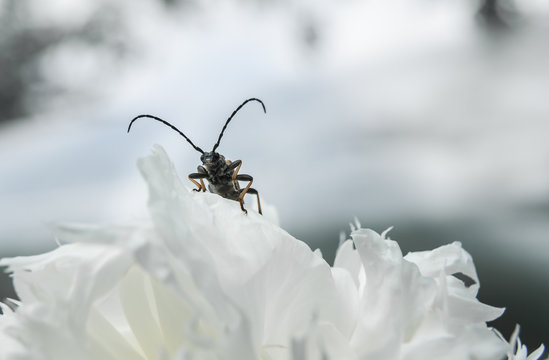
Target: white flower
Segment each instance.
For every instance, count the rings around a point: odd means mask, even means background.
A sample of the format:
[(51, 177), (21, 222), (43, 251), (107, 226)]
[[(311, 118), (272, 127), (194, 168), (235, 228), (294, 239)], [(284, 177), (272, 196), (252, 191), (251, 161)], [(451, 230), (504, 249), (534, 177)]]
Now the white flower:
[(528, 356), (528, 352), (526, 346), (522, 345), (520, 340), (518, 336), (520, 329), (521, 328), (517, 325), (511, 337), (510, 342), (510, 348), (508, 354), (508, 360), (535, 360), (539, 358), (543, 354), (544, 350), (544, 346), (542, 343), (533, 353)]
[[(411, 253), (403, 257), (397, 243), (368, 229), (356, 229), (340, 247), (333, 267), (329, 266), (320, 255), (267, 219), (250, 210), (246, 217), (236, 203), (213, 194), (189, 192), (182, 184), (165, 152), (156, 146), (152, 155), (140, 160), (138, 165), (149, 186), (151, 220), (122, 226), (65, 226), (55, 228), (56, 237), (71, 243), (47, 254), (3, 260), (0, 264), (9, 266), (20, 301), (15, 312), (2, 305), (3, 315), (0, 319), (0, 359), (140, 359), (239, 359), (335, 359), (391, 360), (396, 359), (500, 359), (508, 353), (509, 359), (524, 359), (526, 353), (519, 341), (516, 355), (512, 353), (511, 346), (485, 323), (501, 315), (503, 310), (480, 303), (476, 298), (479, 282), (471, 256), (455, 243), (430, 251)], [(475, 284), (468, 287), (456, 277), (458, 272), (474, 280)], [(539, 357), (543, 350), (538, 349), (528, 360)]]

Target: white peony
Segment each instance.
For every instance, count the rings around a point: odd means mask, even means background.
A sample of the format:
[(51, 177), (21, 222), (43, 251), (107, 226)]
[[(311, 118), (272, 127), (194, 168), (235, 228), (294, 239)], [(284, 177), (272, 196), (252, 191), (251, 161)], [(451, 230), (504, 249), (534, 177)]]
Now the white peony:
[[(16, 308), (2, 305), (4, 315), (0, 317), (0, 359), (106, 359), (176, 359), (180, 360), (233, 359), (332, 359), (336, 360), (449, 359), (526, 359), (526, 353), (516, 336), (508, 343), (485, 324), (501, 315), (503, 310), (480, 303), (476, 298), (479, 282), (471, 257), (457, 242), (431, 251), (413, 253), (403, 256), (397, 243), (371, 230), (358, 228), (351, 233), (352, 239), (341, 243), (333, 267), (304, 243), (294, 238), (268, 219), (252, 211), (245, 216), (237, 203), (212, 194), (191, 192), (183, 186), (164, 150), (156, 146), (151, 156), (139, 160), (138, 165), (149, 186), (150, 220), (119, 226), (60, 226), (55, 229), (56, 237), (68, 243), (47, 254), (1, 260), (12, 272), (16, 290), (21, 300)], [(462, 273), (476, 282), (467, 287), (454, 273)], [(543, 351), (542, 347), (527, 359), (536, 359)]]

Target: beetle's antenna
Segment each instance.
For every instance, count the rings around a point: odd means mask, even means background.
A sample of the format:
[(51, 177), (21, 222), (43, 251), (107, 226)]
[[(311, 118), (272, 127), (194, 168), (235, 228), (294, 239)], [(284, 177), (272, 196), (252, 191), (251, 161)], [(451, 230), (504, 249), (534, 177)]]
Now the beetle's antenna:
[(237, 112), (246, 104), (251, 101), (255, 101), (259, 102), (262, 106), (264, 111), (264, 113), (266, 113), (266, 109), (264, 103), (259, 99), (255, 98), (251, 98), (246, 100), (243, 103), (235, 109), (224, 125), (217, 141), (213, 148), (212, 152), (214, 152), (219, 145), (224, 132), (228, 125), (228, 124), (232, 119)]
[(151, 118), (160, 122), (168, 126), (177, 132), (182, 136), (192, 145), (194, 149), (203, 154), (204, 154), (204, 151), (200, 148), (193, 144), (191, 140), (178, 129), (174, 126), (168, 122), (155, 116), (149, 115), (139, 115), (132, 119), (128, 127), (127, 133), (128, 131), (128, 134), (130, 130), (132, 125), (137, 119), (142, 118)]

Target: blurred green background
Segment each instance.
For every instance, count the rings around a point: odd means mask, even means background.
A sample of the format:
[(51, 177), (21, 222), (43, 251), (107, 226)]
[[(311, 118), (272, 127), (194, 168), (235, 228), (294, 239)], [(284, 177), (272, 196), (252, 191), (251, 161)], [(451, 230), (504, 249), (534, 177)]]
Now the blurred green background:
[[(522, 325), (521, 337), (532, 351), (541, 342), (549, 343), (549, 140), (549, 67), (549, 4), (532, 0), (353, 0), (239, 1), (157, 0), (133, 1), (51, 0), (46, 4), (28, 0), (0, 0), (0, 257), (38, 253), (56, 247), (46, 225), (54, 221), (115, 222), (146, 216), (146, 189), (135, 167), (135, 159), (148, 153), (152, 143), (162, 144), (176, 163), (181, 177), (195, 170), (200, 156), (179, 136), (157, 123), (144, 121), (129, 136), (124, 132), (131, 117), (143, 113), (155, 114), (175, 124), (199, 146), (207, 148), (214, 143), (225, 119), (245, 98), (259, 97), (267, 104), (267, 116), (251, 104), (241, 111), (229, 128), (219, 149), (228, 159), (243, 159), (242, 171), (252, 175), (263, 200), (277, 208), (282, 227), (321, 251), (332, 262), (340, 235), (355, 216), (366, 226), (380, 232), (395, 225), (389, 236), (398, 241), (404, 252), (426, 250), (458, 240), (474, 257), (481, 282), (480, 300), (508, 310), (494, 325), (508, 337), (517, 322)], [(0, 275), (0, 298), (14, 296), (8, 276)]]

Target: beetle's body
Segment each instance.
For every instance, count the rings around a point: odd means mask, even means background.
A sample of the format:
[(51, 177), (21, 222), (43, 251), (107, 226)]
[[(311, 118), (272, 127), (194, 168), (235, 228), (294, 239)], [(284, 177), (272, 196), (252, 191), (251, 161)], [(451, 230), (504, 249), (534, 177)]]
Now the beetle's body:
[[(237, 174), (242, 164), (242, 160), (237, 160), (233, 162), (226, 160), (223, 155), (214, 151), (204, 153), (201, 157), (202, 165), (197, 166), (197, 173), (188, 174), (189, 180), (193, 182), (198, 188), (193, 191), (206, 191), (206, 187), (203, 181), (205, 178), (208, 182), (208, 190), (225, 198), (241, 202), (240, 203), (242, 211), (247, 212), (243, 205), (244, 202), (243, 197), (247, 194), (257, 194), (258, 210), (261, 215), (262, 212), (258, 192), (250, 186), (254, 180), (250, 175), (244, 174)], [(247, 181), (249, 182), (244, 189), (240, 188), (238, 181)]]
[(198, 173), (203, 173), (207, 174), (206, 180), (208, 181), (208, 190), (225, 198), (238, 201), (239, 191), (240, 187), (237, 181), (236, 186), (236, 190), (232, 183), (232, 177), (234, 173), (234, 167), (230, 167), (231, 161), (225, 161), (224, 157), (221, 155), (220, 165), (214, 166), (197, 166)]
[[(161, 119), (151, 115), (139, 115), (132, 120), (128, 128), (128, 133), (133, 123), (137, 118), (145, 117), (152, 118), (167, 125), (176, 131), (181, 135), (198, 151), (202, 153), (201, 159), (202, 165), (197, 166), (197, 172), (189, 174), (188, 179), (198, 187), (194, 191), (206, 191), (206, 187), (204, 183), (204, 179), (208, 181), (208, 190), (211, 192), (231, 200), (239, 201), (242, 211), (247, 213), (247, 210), (243, 207), (244, 201), (243, 199), (246, 194), (257, 194), (258, 210), (261, 215), (262, 212), (258, 191), (250, 187), (253, 181), (253, 176), (238, 173), (242, 164), (242, 160), (237, 160), (233, 162), (229, 160), (225, 160), (224, 156), (215, 151), (219, 144), (225, 130), (232, 117), (249, 101), (257, 101), (261, 103), (265, 112), (265, 107), (262, 101), (255, 98), (251, 98), (242, 103), (232, 114), (226, 122), (220, 134), (217, 142), (214, 146), (212, 152), (205, 152), (201, 149), (193, 144), (182, 132), (169, 123)], [(238, 181), (248, 181), (248, 184), (241, 190)]]
[(240, 193), (240, 186), (237, 185), (237, 189), (233, 189), (235, 188), (231, 185), (228, 185), (226, 182), (222, 183), (214, 184), (212, 181), (208, 180), (209, 182), (208, 186), (208, 190), (213, 193), (217, 194), (223, 197), (231, 200), (238, 201), (238, 200)]
[(235, 168), (230, 166), (231, 162), (225, 160), (224, 156), (217, 153), (215, 153), (210, 156), (218, 159), (215, 161), (206, 161), (204, 156), (200, 157), (204, 164), (197, 167), (198, 174), (207, 174), (206, 180), (209, 182), (208, 190), (228, 199), (237, 200), (239, 195), (232, 184), (232, 178)]

